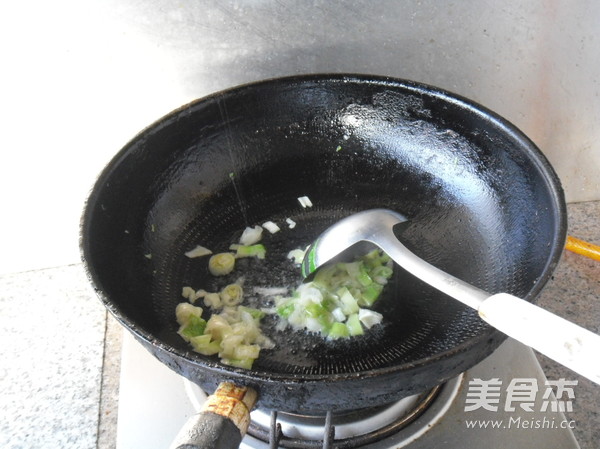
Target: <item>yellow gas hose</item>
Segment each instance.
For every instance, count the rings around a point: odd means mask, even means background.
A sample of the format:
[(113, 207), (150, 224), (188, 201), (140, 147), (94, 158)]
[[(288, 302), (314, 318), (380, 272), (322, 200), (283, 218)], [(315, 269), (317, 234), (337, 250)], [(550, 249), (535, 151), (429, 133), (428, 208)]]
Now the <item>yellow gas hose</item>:
[(571, 236), (567, 236), (567, 239), (565, 249), (584, 256), (595, 260), (600, 261), (600, 246), (592, 244), (587, 242)]

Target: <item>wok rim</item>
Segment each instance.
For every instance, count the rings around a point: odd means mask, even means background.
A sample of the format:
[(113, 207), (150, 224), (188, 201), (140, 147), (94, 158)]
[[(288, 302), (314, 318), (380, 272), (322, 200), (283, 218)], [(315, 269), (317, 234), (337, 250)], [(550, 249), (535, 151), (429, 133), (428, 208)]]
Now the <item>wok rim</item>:
[(92, 207), (107, 180), (139, 139), (170, 122), (181, 114), (200, 104), (213, 102), (253, 89), (270, 85), (290, 85), (316, 83), (352, 83), (388, 86), (426, 96), (433, 97), (459, 106), (487, 121), (491, 122), (518, 143), (525, 156), (535, 164), (542, 175), (554, 205), (555, 231), (550, 251), (544, 267), (524, 299), (533, 302), (550, 279), (562, 256), (567, 232), (567, 215), (563, 189), (559, 178), (549, 161), (535, 143), (510, 121), (477, 102), (445, 89), (420, 82), (394, 77), (361, 73), (314, 73), (270, 78), (236, 85), (193, 100), (167, 113), (138, 132), (115, 154), (98, 175), (85, 202), (80, 221), (79, 247), (81, 260), (87, 277), (103, 304), (116, 320), (140, 341), (175, 358), (191, 363), (213, 376), (234, 378), (248, 384), (255, 382), (283, 382), (295, 384), (317, 383), (324, 381), (349, 380), (376, 377), (401, 372), (409, 372), (456, 356), (488, 342), (487, 356), (507, 337), (493, 327), (445, 351), (407, 363), (355, 372), (326, 374), (287, 374), (267, 372), (253, 369), (249, 370), (225, 365), (189, 351), (182, 351), (173, 346), (164, 343), (150, 332), (137, 326), (110, 298), (103, 288), (100, 276), (92, 268), (86, 255), (89, 250), (86, 237), (94, 211)]

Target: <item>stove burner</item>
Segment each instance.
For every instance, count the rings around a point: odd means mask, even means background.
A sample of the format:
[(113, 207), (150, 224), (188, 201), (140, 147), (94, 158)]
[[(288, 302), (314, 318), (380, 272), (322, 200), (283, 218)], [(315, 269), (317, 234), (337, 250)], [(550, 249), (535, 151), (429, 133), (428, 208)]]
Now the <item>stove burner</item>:
[[(288, 449), (317, 448), (397, 448), (407, 446), (427, 432), (442, 418), (453, 402), (462, 383), (463, 375), (461, 375), (425, 393), (404, 398), (396, 402), (380, 406), (354, 411), (329, 413), (319, 416), (305, 415), (259, 409), (252, 411), (250, 428), (240, 447), (244, 449), (271, 449), (284, 448)], [(207, 396), (197, 385), (185, 379), (185, 389), (195, 409), (200, 410)]]
[(282, 412), (256, 410), (252, 415), (252, 420), (248, 433), (261, 441), (270, 443), (271, 449), (277, 447), (294, 449), (311, 448), (329, 448), (333, 447), (354, 448), (361, 447), (381, 440), (407, 426), (423, 413), (436, 398), (441, 387), (439, 386), (423, 394), (408, 397), (391, 404), (360, 410), (333, 414), (329, 412), (323, 416), (304, 415)]

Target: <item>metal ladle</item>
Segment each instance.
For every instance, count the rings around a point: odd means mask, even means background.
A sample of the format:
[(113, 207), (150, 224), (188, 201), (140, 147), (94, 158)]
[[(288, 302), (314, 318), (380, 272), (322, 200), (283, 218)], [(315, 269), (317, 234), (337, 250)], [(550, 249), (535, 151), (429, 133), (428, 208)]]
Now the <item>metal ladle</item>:
[(469, 284), (435, 267), (414, 254), (399, 241), (393, 230), (396, 225), (408, 221), (403, 215), (386, 209), (374, 209), (357, 213), (343, 219), (333, 225), (324, 232), (310, 245), (302, 262), (302, 274), (306, 279), (319, 268), (346, 250), (360, 242), (370, 242), (383, 250), (399, 265), (413, 275), (453, 298), (478, 311), (479, 316), (490, 325), (516, 340), (527, 345), (600, 385), (600, 336), (564, 319), (529, 302), (507, 293), (491, 294)]

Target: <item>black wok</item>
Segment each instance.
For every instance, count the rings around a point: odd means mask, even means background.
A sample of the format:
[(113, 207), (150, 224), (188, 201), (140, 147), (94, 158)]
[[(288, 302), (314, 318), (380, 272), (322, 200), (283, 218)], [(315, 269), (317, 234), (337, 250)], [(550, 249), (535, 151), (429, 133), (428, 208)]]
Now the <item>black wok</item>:
[[(188, 259), (183, 253), (199, 244), (220, 252), (236, 241), (244, 227), (271, 220), (280, 224), (283, 231), (265, 238), (268, 254), (264, 261), (243, 261), (253, 266), (245, 285), (275, 287), (299, 283), (300, 271), (285, 258), (289, 250), (305, 246), (334, 221), (362, 209), (383, 208), (399, 211), (411, 220), (401, 239), (419, 255), (442, 269), (489, 292), (507, 292), (533, 301), (553, 272), (563, 248), (566, 229), (565, 203), (558, 179), (544, 156), (519, 130), (483, 107), (441, 90), (412, 82), (372, 76), (326, 75), (276, 79), (227, 90), (186, 105), (154, 123), (125, 146), (103, 171), (90, 195), (82, 221), (82, 255), (90, 277), (105, 306), (157, 359), (210, 392), (223, 380), (254, 387), (259, 393), (259, 406), (272, 409), (315, 413), (372, 406), (426, 390), (464, 371), (490, 354), (505, 337), (482, 322), (475, 312), (436, 291), (396, 267), (394, 279), (375, 308), (385, 315), (385, 324), (374, 331), (348, 341), (330, 342), (300, 333), (275, 331), (275, 319), (265, 318), (265, 332), (276, 342), (276, 349), (263, 351), (251, 371), (223, 365), (215, 358), (194, 353), (178, 335), (174, 312), (184, 285), (211, 290), (227, 280), (208, 275), (206, 258)], [(296, 198), (308, 195), (315, 207), (303, 209)], [(292, 231), (284, 225), (288, 216), (298, 223)]]

